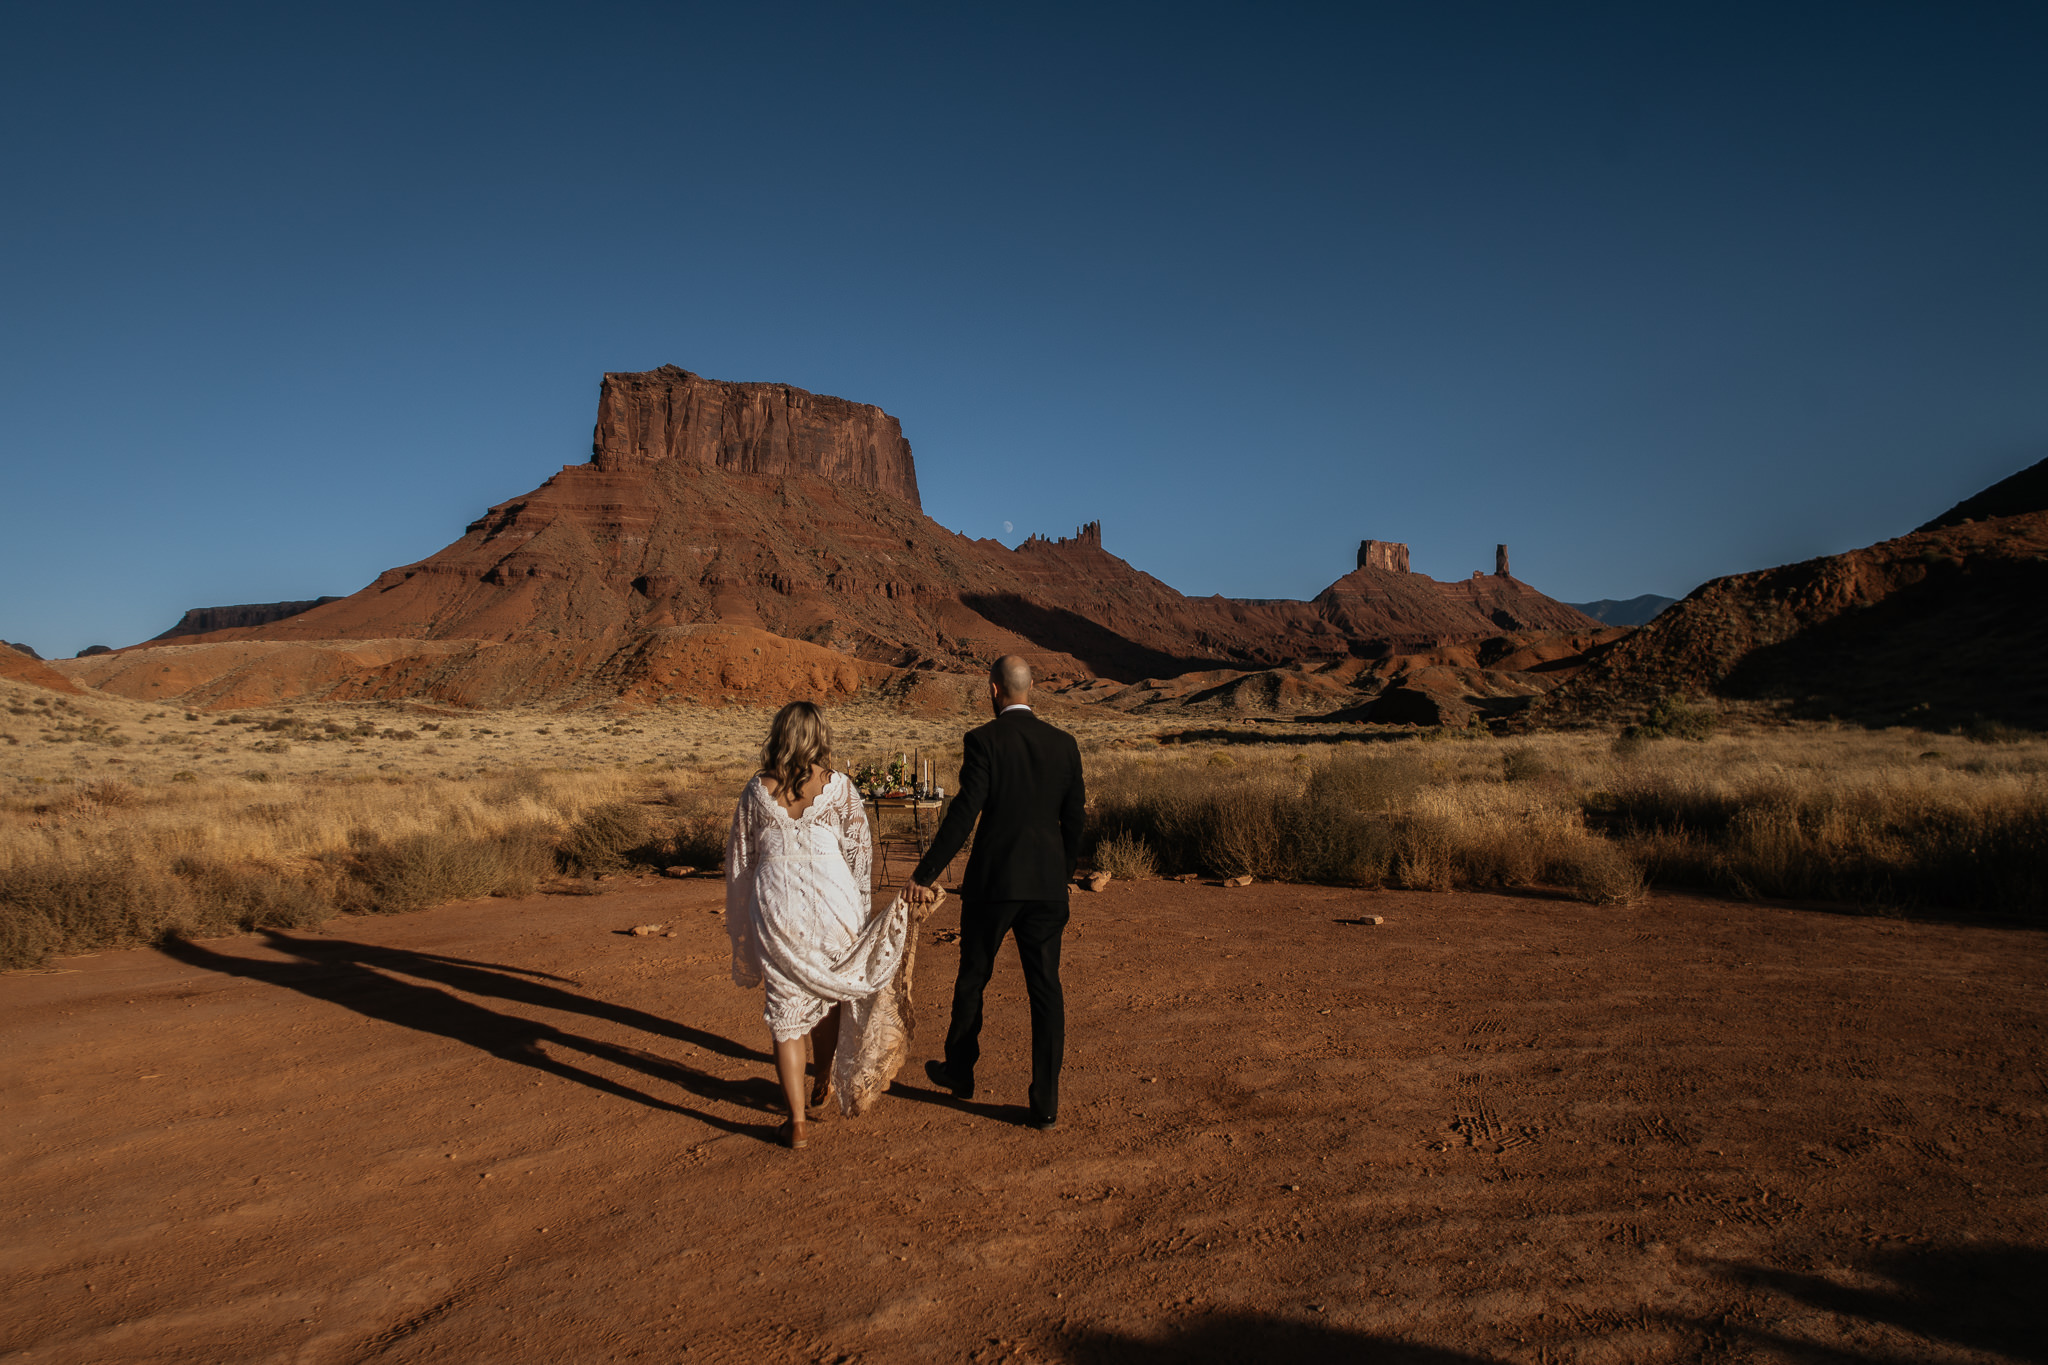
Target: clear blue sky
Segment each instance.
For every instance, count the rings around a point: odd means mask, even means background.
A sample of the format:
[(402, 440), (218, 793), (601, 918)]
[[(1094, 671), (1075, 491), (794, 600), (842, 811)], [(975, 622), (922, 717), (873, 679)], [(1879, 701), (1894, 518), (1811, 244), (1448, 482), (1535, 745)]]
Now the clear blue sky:
[(1350, 568), (1361, 536), (1409, 541), (1418, 571), (1462, 577), (1510, 542), (1518, 576), (1565, 600), (1685, 591), (1709, 577), (1844, 549), (1903, 531), (2048, 451), (2048, 14), (2037, 4), (794, 6), (641, 3), (218, 5), (9, 5), (0, 36), (0, 635), (55, 655), (154, 635), (190, 606), (343, 594), (458, 537), (467, 520), (587, 455), (599, 373), (675, 363), (717, 378), (781, 381), (883, 405), (912, 438), (927, 512), (952, 529), (1011, 540), (1100, 518), (1109, 549), (1191, 595), (1310, 596)]

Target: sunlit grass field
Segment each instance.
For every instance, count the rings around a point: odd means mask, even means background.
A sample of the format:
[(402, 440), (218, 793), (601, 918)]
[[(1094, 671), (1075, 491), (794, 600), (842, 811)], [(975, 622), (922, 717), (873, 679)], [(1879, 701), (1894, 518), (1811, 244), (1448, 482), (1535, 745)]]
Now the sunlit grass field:
[[(1077, 707), (1047, 709), (1080, 737), (1088, 767), (1090, 861), (1124, 878), (1203, 874), (1426, 889), (1533, 888), (1601, 903), (1636, 900), (1651, 886), (1689, 886), (1740, 896), (1834, 902), (1882, 912), (2038, 917), (2048, 896), (2048, 739), (2002, 733), (1989, 742), (1903, 730), (1875, 732), (1736, 717), (1702, 739), (1626, 738), (1591, 731), (1515, 737), (1245, 723), (1188, 731), (1169, 721)], [(718, 865), (727, 819), (772, 715), (762, 708), (453, 714), (417, 706), (317, 706), (207, 715), (9, 685), (0, 699), (0, 966), (32, 966), (60, 953), (273, 926), (313, 927), (338, 913), (402, 912), (450, 899), (582, 887), (596, 875)], [(840, 768), (921, 752), (950, 787), (967, 715), (919, 716), (871, 702), (833, 709)]]

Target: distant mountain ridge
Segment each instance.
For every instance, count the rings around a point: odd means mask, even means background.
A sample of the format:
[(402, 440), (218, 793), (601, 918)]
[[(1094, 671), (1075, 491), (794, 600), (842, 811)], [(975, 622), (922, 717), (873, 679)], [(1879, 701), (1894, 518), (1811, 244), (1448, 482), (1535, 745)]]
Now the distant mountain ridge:
[(301, 614), (318, 606), (341, 600), (338, 596), (328, 595), (311, 600), (223, 606), (188, 609), (178, 623), (153, 639), (163, 641), (228, 629), (260, 626)]
[(1653, 594), (1645, 594), (1626, 600), (1602, 599), (1596, 601), (1565, 604), (1605, 625), (1620, 626), (1636, 626), (1647, 624), (1665, 609), (1680, 600)]
[[(321, 657), (260, 651), (264, 675), (289, 690), (291, 669), (355, 676), (377, 651), (338, 650), (338, 642), (468, 642), (493, 648), (405, 652), (429, 663), (376, 662), (388, 674), (380, 684), (492, 705), (491, 697), (557, 695), (604, 678), (657, 695), (704, 695), (682, 663), (658, 662), (686, 633), (701, 652), (758, 631), (824, 651), (791, 668), (865, 687), (871, 672), (831, 662), (969, 675), (1004, 653), (1024, 655), (1046, 680), (1104, 678), (1126, 683), (1216, 669), (1264, 669), (1306, 659), (1373, 656), (1536, 631), (1594, 632), (1597, 623), (1504, 572), (1445, 583), (1389, 568), (1358, 567), (1311, 601), (1257, 602), (1188, 597), (1108, 552), (1096, 521), (1061, 539), (1034, 535), (1015, 548), (949, 531), (920, 510), (910, 448), (896, 420), (878, 408), (781, 385), (725, 384), (670, 367), (603, 377), (591, 462), (566, 466), (536, 489), (491, 507), (454, 542), (422, 560), (388, 570), (360, 592), (295, 611), (296, 603), (200, 610), (145, 648), (188, 651), (178, 663), (105, 662), (93, 679), (166, 697), (205, 668), (194, 646), (262, 642), (320, 645)], [(243, 623), (235, 613), (274, 613), (271, 620)]]

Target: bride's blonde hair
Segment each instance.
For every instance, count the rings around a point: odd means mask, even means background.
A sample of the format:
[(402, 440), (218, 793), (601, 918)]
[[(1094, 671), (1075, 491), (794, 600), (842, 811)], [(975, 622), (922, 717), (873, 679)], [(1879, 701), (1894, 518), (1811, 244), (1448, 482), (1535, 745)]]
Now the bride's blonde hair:
[(775, 781), (780, 792), (794, 800), (816, 767), (830, 769), (832, 764), (831, 731), (821, 709), (812, 702), (798, 701), (785, 705), (776, 715), (760, 756), (760, 774)]

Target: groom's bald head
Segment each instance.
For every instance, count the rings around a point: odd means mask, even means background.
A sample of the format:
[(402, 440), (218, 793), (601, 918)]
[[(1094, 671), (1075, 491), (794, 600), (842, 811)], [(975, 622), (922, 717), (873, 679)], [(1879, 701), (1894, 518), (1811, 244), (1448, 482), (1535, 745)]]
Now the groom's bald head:
[(1028, 664), (1020, 656), (1006, 655), (996, 660), (991, 667), (989, 677), (998, 705), (1022, 704), (1028, 702), (1032, 679)]

